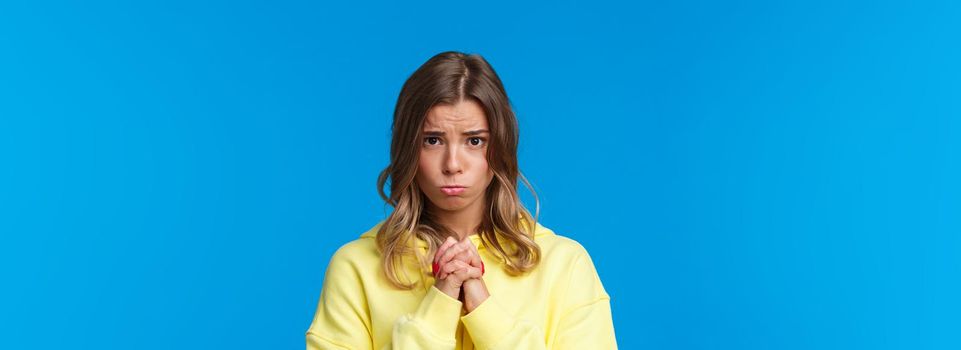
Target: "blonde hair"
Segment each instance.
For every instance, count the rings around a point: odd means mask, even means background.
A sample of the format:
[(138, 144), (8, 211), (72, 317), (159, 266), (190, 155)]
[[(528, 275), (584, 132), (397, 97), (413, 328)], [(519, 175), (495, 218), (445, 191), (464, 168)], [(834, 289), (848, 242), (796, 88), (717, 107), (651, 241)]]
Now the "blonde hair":
[[(491, 66), (479, 55), (449, 51), (435, 55), (415, 71), (404, 84), (398, 98), (393, 117), (390, 164), (379, 174), (378, 191), (382, 199), (395, 208), (378, 230), (376, 237), (377, 249), (381, 253), (383, 270), (389, 282), (400, 289), (412, 289), (416, 283), (402, 282), (398, 275), (404, 256), (414, 256), (422, 267), (427, 265), (429, 259), (447, 236), (454, 236), (454, 232), (437, 221), (424, 207), (428, 200), (419, 188), (416, 181), (422, 127), (428, 111), (437, 104), (451, 104), (468, 99), (476, 101), (484, 110), (491, 135), (487, 156), (488, 165), (494, 176), (485, 194), (487, 210), (478, 229), (478, 233), (484, 245), (504, 262), (506, 272), (511, 275), (519, 275), (534, 269), (540, 260), (541, 251), (534, 238), (539, 212), (539, 200), (535, 191), (517, 166), (517, 148), (519, 137), (517, 121), (501, 81)], [(533, 217), (520, 200), (517, 189), (519, 177), (534, 196), (536, 207)], [(427, 241), (429, 256), (420, 256), (412, 244), (417, 239)], [(390, 195), (385, 194), (384, 186), (390, 180)]]

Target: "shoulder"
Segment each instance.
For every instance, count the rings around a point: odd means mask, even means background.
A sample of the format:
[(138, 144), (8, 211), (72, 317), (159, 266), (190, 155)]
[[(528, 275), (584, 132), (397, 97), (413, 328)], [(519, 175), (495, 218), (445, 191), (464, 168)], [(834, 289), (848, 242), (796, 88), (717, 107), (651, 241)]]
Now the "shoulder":
[(535, 241), (541, 249), (541, 253), (545, 258), (553, 260), (567, 260), (572, 261), (576, 259), (590, 258), (587, 250), (582, 244), (569, 236), (558, 234), (553, 230), (543, 226), (538, 222)]
[(609, 298), (591, 257), (586, 248), (578, 241), (569, 237), (553, 233), (548, 235), (543, 235), (543, 239), (538, 240), (538, 244), (541, 245), (542, 255), (542, 268), (558, 274), (562, 280), (566, 280), (568, 302), (572, 305)]
[(380, 224), (366, 231), (357, 238), (342, 245), (335, 251), (330, 260), (328, 270), (343, 270), (347, 269), (354, 270), (360, 269), (365, 270), (371, 266), (379, 263), (379, 254), (374, 236), (369, 233), (375, 233)]

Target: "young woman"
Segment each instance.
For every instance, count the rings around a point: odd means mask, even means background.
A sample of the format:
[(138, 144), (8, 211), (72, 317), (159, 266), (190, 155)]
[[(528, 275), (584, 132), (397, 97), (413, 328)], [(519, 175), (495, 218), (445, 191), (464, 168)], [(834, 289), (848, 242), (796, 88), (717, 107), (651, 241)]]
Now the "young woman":
[[(491, 66), (480, 56), (446, 51), (431, 58), (409, 77), (400, 93), (394, 113), (390, 165), (379, 175), (378, 186), (381, 197), (395, 209), (386, 219), (336, 251), (327, 268), (318, 307), (306, 335), (307, 349), (616, 349), (609, 299), (590, 257), (581, 245), (544, 227), (522, 206), (517, 189), (518, 176), (530, 187), (517, 165), (518, 126), (503, 85)], [(390, 179), (390, 196), (382, 190)]]

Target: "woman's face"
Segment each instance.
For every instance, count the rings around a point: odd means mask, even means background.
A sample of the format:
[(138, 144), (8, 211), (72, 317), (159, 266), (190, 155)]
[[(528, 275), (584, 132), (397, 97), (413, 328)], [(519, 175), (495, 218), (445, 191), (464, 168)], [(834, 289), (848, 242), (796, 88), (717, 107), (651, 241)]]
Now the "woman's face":
[(484, 196), (493, 176), (486, 159), (487, 143), (490, 138), (486, 116), (481, 106), (472, 100), (464, 100), (452, 105), (448, 104), (435, 105), (428, 112), (422, 132), (418, 169), (416, 181), (435, 208), (444, 211), (457, 212), (465, 210), (478, 210), (482, 212), (485, 203)]

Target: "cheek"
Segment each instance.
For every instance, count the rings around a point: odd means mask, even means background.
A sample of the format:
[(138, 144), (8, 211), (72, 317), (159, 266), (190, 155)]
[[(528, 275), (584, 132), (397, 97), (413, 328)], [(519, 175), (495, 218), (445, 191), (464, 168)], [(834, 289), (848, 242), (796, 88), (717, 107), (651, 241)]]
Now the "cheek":
[(423, 173), (427, 170), (427, 166), (428, 162), (423, 155), (421, 155), (418, 160), (418, 175), (422, 174)]
[(429, 152), (421, 152), (419, 156), (417, 166), (418, 166), (415, 178), (422, 184), (433, 182), (431, 179), (437, 180), (442, 174), (441, 163), (438, 159), (434, 159), (438, 156)]
[(489, 168), (489, 163), (486, 154), (483, 153), (479, 155), (479, 160), (482, 165), (483, 168), (485, 169)]
[(430, 173), (430, 165), (429, 167), (430, 161), (422, 153), (418, 160), (418, 165), (416, 177), (419, 180), (429, 175)]
[(478, 168), (482, 171), (484, 175), (484, 179), (486, 183), (489, 183), (493, 177), (493, 172), (489, 165), (489, 164), (486, 158), (481, 158), (481, 159), (478, 163)]

